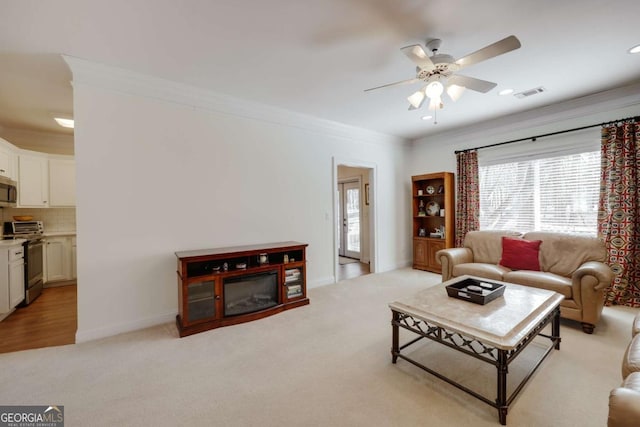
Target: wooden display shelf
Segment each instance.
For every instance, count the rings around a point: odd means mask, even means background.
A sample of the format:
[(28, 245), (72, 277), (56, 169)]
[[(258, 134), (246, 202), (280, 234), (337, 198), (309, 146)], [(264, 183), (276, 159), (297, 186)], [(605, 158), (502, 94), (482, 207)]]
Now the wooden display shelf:
[[(412, 176), (412, 196), (413, 268), (439, 273), (441, 272), (441, 267), (437, 261), (435, 255), (438, 250), (454, 246), (454, 174), (449, 172), (439, 172), (435, 173)], [(440, 230), (444, 229), (444, 234), (439, 238), (430, 236), (436, 229)]]
[(306, 248), (308, 244), (290, 241), (277, 243), (186, 251), (176, 252), (178, 264), (177, 275), (178, 280), (179, 312), (176, 318), (176, 324), (181, 337), (216, 328), (255, 320), (310, 303), (306, 295)]

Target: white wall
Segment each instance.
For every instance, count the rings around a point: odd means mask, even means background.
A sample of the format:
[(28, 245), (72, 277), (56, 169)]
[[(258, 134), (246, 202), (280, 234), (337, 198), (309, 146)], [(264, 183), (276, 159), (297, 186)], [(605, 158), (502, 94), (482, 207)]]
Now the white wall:
[(78, 295), (78, 342), (173, 320), (177, 310), (176, 251), (203, 248), (295, 240), (308, 243), (308, 282), (310, 287), (333, 282), (334, 248), (332, 215), (333, 158), (357, 158), (377, 166), (379, 269), (383, 271), (406, 265), (410, 255), (408, 233), (397, 233), (408, 223), (406, 195), (399, 191), (405, 180), (406, 145), (402, 140), (368, 132), (230, 100), (199, 92), (173, 83), (67, 58), (74, 75), (75, 150), (77, 171)]
[[(427, 137), (414, 141), (410, 149), (409, 166), (412, 175), (442, 171), (456, 171), (456, 161), (455, 150), (459, 150), (539, 135), (640, 115), (640, 83), (629, 86), (528, 111), (477, 124), (464, 128)], [(517, 143), (524, 150), (529, 142)]]

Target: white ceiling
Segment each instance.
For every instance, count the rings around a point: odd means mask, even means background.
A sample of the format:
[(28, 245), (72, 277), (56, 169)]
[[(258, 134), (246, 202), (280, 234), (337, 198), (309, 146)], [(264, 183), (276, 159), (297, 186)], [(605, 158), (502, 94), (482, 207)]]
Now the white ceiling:
[[(640, 15), (639, 0), (512, 1), (392, 0), (105, 0), (0, 0), (0, 127), (64, 133), (51, 119), (53, 113), (72, 113), (71, 74), (59, 54), (65, 54), (197, 86), (217, 92), (342, 123), (409, 138), (414, 138), (622, 86), (640, 81), (640, 54), (630, 55), (627, 50), (640, 42), (637, 20)], [(419, 83), (364, 93), (364, 89), (414, 77), (415, 67), (399, 49), (435, 37), (443, 40), (440, 52), (458, 58), (512, 34), (520, 39), (522, 48), (465, 69), (463, 74), (499, 83), (497, 87), (485, 95), (467, 90), (457, 103), (445, 99), (445, 108), (438, 112), (438, 125), (420, 119), (427, 110), (408, 111), (406, 97), (421, 87)], [(523, 99), (496, 95), (500, 89), (528, 90), (542, 85), (548, 92)]]

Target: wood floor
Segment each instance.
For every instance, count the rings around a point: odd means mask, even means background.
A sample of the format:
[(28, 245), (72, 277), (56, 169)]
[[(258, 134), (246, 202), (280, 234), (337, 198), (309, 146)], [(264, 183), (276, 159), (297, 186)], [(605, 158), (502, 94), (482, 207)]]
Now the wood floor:
[(370, 273), (370, 268), (369, 264), (358, 262), (339, 265), (338, 272), (338, 281), (358, 277)]
[(19, 308), (0, 323), (0, 353), (4, 353), (29, 349), (70, 344), (75, 343), (75, 335), (77, 328), (77, 285), (70, 285), (43, 289), (43, 293), (31, 304), (25, 307)]

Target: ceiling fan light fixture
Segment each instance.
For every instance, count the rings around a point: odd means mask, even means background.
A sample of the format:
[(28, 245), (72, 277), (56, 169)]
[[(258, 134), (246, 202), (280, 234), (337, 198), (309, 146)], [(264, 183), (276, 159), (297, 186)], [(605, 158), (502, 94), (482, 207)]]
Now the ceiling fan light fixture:
[(637, 45), (633, 47), (628, 50), (628, 53), (633, 54), (640, 53), (640, 44)]
[(434, 81), (430, 83), (426, 87), (425, 91), (426, 95), (433, 101), (435, 97), (436, 99), (437, 97), (440, 102), (440, 96), (442, 95), (444, 88), (442, 84), (438, 81)]
[(513, 93), (514, 91), (515, 90), (508, 88), (510, 89), (504, 89), (499, 92), (498, 95), (503, 96), (509, 95)]
[(436, 110), (441, 109), (445, 106), (444, 105), (440, 97), (439, 96), (437, 97), (431, 98), (428, 109), (431, 110), (435, 111)]
[(419, 90), (407, 98), (407, 99), (412, 106), (416, 109), (420, 108), (425, 98), (425, 94), (423, 90)]
[(447, 88), (447, 93), (451, 99), (455, 102), (456, 101), (461, 97), (465, 90), (465, 87), (453, 84), (450, 84)]

